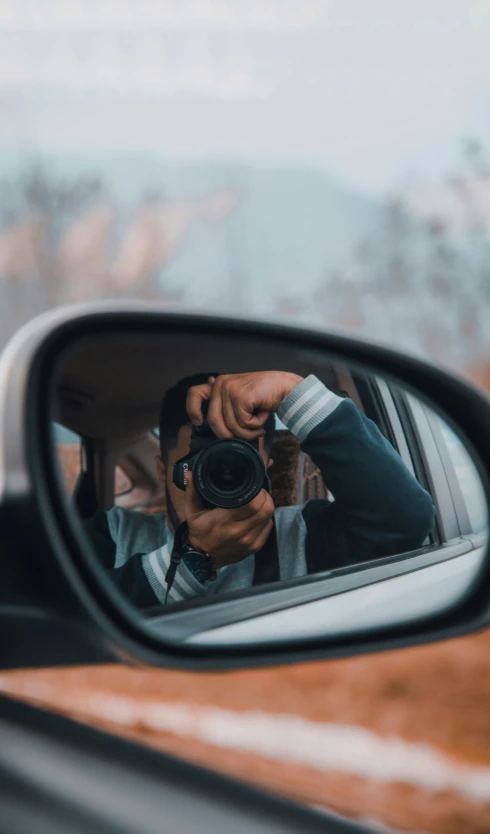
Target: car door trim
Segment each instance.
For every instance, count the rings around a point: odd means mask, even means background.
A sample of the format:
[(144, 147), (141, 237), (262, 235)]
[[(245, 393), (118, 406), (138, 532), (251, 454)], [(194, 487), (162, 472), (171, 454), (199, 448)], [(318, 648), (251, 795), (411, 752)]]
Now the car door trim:
[(471, 552), (475, 548), (470, 540), (462, 538), (455, 543), (412, 553), (404, 554), (403, 558), (379, 560), (375, 563), (364, 564), (307, 577), (308, 583), (292, 580), (278, 588), (274, 586), (262, 586), (259, 595), (241, 592), (233, 594), (231, 598), (207, 599), (196, 600), (191, 603), (178, 603), (160, 613), (150, 617), (150, 627), (164, 635), (166, 639), (180, 642), (186, 640), (195, 633), (212, 629), (292, 608), (382, 582), (417, 571)]
[(440, 611), (446, 611), (463, 596), (462, 590), (471, 586), (481, 566), (482, 552), (476, 549), (462, 555), (407, 574), (362, 587), (331, 597), (327, 597), (299, 606), (293, 606), (288, 609), (208, 631), (203, 630), (186, 641), (192, 645), (204, 647), (266, 645), (281, 646), (292, 632), (296, 641), (333, 640), (350, 636), (359, 637), (375, 633), (381, 629), (394, 629), (415, 622), (419, 623), (431, 616), (432, 606), (436, 606)]
[(458, 520), (459, 527), (462, 535), (468, 535), (473, 532), (464, 497), (457, 477), (456, 472), (440, 427), (438, 424), (435, 413), (426, 407), (425, 412), (437, 447), (446, 476), (449, 488), (451, 492), (453, 503)]

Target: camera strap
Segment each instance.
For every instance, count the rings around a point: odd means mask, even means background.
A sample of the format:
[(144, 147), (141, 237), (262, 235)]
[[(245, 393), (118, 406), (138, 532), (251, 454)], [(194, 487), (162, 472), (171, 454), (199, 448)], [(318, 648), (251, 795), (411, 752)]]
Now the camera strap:
[(181, 523), (174, 506), (167, 486), (165, 487), (166, 505), (167, 515), (171, 523), (175, 532), (177, 530)]
[[(174, 581), (177, 569), (181, 560), (181, 553), (174, 547), (171, 556), (170, 564), (166, 574), (165, 579), (167, 585), (167, 589), (165, 597), (165, 605), (168, 601), (168, 597)], [(167, 486), (166, 491), (167, 515), (174, 529), (174, 546), (175, 544), (175, 536), (181, 525), (172, 501)], [(187, 524), (185, 521), (185, 525), (187, 529)]]

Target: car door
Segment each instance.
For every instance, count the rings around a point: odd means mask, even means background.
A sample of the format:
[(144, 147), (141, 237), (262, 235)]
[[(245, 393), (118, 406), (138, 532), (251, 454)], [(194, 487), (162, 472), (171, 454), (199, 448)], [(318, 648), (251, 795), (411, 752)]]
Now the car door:
[(0, 834), (81, 834), (89, 831), (93, 834), (186, 834), (192, 832), (219, 834), (232, 831), (236, 834), (272, 834), (296, 831), (332, 834), (368, 834), (368, 829), (325, 811), (319, 812), (283, 799), (133, 742), (0, 695)]

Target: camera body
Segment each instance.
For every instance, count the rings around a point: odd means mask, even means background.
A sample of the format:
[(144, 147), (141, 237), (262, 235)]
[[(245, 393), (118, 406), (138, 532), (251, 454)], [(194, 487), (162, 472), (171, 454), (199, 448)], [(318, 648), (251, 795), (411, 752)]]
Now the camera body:
[(211, 508), (219, 507), (233, 509), (250, 503), (263, 488), (269, 489), (266, 468), (258, 450), (258, 440), (250, 442), (237, 438), (218, 439), (210, 427), (206, 418), (207, 409), (203, 409), (204, 420), (201, 426), (193, 427), (191, 435), (190, 452), (173, 464), (173, 482), (179, 489), (186, 490), (186, 473), (191, 470), (195, 487), (204, 505)]

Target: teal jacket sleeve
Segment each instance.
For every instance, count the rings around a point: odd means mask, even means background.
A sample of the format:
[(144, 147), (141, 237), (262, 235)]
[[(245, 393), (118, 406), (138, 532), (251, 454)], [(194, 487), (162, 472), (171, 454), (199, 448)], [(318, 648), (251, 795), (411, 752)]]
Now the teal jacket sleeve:
[(397, 452), (381, 433), (375, 424), (361, 413), (351, 401), (336, 396), (314, 377), (307, 377), (281, 404), (277, 415), (299, 439), (304, 452), (308, 454), (319, 468), (334, 501), (322, 500), (310, 501), (302, 508), (307, 531), (306, 558), (309, 573), (331, 569), (410, 551), (420, 547), (434, 525), (435, 511), (431, 497), (410, 473)]

